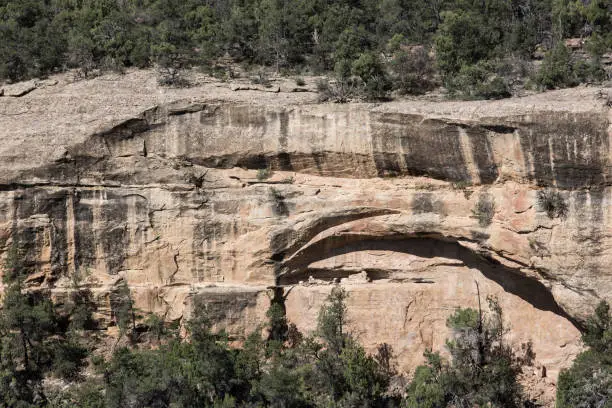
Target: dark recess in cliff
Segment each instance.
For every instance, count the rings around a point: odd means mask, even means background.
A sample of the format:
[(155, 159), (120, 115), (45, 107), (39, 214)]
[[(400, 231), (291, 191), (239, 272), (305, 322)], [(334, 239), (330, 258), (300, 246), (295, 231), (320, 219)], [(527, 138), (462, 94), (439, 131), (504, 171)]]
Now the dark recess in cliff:
[[(538, 280), (526, 276), (519, 271), (501, 264), (493, 259), (484, 257), (472, 251), (445, 237), (436, 238), (428, 237), (407, 237), (399, 235), (383, 238), (357, 234), (359, 235), (330, 236), (310, 245), (294, 257), (284, 262), (285, 272), (278, 280), (281, 285), (293, 285), (306, 280), (310, 276), (327, 280), (346, 277), (348, 273), (341, 270), (326, 271), (324, 275), (317, 275), (317, 269), (309, 269), (310, 264), (325, 259), (357, 251), (377, 250), (411, 254), (423, 258), (441, 257), (461, 261), (465, 266), (479, 270), (485, 277), (496, 282), (507, 292), (514, 294), (540, 310), (552, 312), (569, 320), (578, 327), (577, 322), (561, 309), (547, 288)], [(377, 270), (371, 278), (378, 279), (390, 278), (390, 274)]]

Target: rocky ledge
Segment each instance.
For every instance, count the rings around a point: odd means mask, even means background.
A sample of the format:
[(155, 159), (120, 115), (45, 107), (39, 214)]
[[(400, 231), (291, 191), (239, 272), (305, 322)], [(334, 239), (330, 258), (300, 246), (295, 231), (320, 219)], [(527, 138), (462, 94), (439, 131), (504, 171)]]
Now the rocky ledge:
[(514, 342), (533, 340), (537, 363), (545, 368), (551, 385), (559, 369), (568, 365), (579, 349), (579, 323), (601, 298), (612, 302), (612, 146), (611, 110), (601, 96), (610, 90), (578, 88), (501, 101), (465, 102), (404, 101), (379, 104), (317, 104), (315, 92), (291, 92), (290, 85), (280, 83), (276, 93), (219, 83), (201, 83), (189, 89), (159, 89), (151, 72), (139, 71), (72, 83), (62, 76), (17, 97), (0, 97), (0, 247), (4, 257), (15, 244), (31, 269), (29, 285), (50, 288), (57, 297), (65, 293), (77, 271), (96, 294), (101, 322), (113, 326), (108, 296), (122, 280), (129, 284), (138, 308), (176, 320), (188, 315), (195, 296), (205, 299), (217, 324), (226, 328), (239, 341), (265, 318), (272, 286), (283, 286), (288, 318), (305, 332), (314, 328), (318, 308), (335, 283), (347, 287), (351, 326), (368, 348), (383, 342), (391, 344), (403, 369), (413, 368), (426, 348), (442, 349), (446, 335), (445, 320), (455, 307), (476, 305), (478, 284), (482, 296), (497, 295), (511, 325)]

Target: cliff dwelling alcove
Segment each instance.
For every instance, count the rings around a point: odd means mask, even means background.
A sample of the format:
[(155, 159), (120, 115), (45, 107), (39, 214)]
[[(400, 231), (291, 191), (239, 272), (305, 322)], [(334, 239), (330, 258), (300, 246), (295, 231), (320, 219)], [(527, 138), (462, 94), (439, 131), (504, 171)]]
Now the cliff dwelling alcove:
[(450, 335), (445, 325), (446, 319), (456, 307), (476, 307), (478, 301), (476, 281), (479, 285), (482, 302), (488, 296), (496, 296), (499, 300), (510, 328), (510, 340), (517, 345), (532, 340), (538, 364), (546, 367), (550, 375), (555, 375), (569, 357), (577, 352), (579, 332), (569, 316), (558, 306), (551, 294), (542, 283), (500, 263), (476, 253), (455, 240), (435, 235), (413, 236), (373, 236), (366, 233), (331, 234), (304, 247), (284, 261), (285, 272), (279, 276), (279, 284), (293, 286), (287, 298), (287, 317), (306, 333), (316, 327), (316, 312), (333, 286), (329, 282), (339, 281), (349, 293), (348, 307), (353, 323), (352, 328), (364, 343), (373, 350), (381, 342), (392, 344), (401, 367), (413, 367), (422, 360), (422, 354), (425, 349), (444, 350), (444, 341)]
[(484, 277), (497, 283), (507, 292), (514, 294), (540, 310), (549, 311), (569, 319), (568, 315), (559, 307), (551, 294), (540, 281), (523, 275), (519, 271), (477, 254), (456, 242), (428, 237), (398, 238), (388, 238), (378, 239), (358, 234), (327, 237), (303, 249), (287, 261), (286, 265), (290, 270), (280, 276), (280, 283), (284, 285), (296, 284), (311, 277), (326, 281), (345, 278), (360, 272), (365, 272), (370, 281), (385, 280), (398, 283), (407, 281), (426, 284), (436, 284), (436, 271), (442, 268), (477, 269)]

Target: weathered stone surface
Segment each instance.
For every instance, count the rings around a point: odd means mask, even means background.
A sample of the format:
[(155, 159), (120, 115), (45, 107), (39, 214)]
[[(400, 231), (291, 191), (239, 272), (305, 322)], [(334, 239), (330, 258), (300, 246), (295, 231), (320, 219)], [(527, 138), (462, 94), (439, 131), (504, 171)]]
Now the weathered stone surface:
[[(476, 280), (482, 294), (499, 296), (517, 343), (532, 339), (540, 366), (546, 367), (550, 383), (579, 350), (579, 332), (573, 324), (588, 314), (600, 299), (612, 300), (612, 261), (610, 112), (591, 87), (557, 91), (520, 99), (491, 102), (396, 102), (384, 104), (317, 105), (313, 93), (280, 92), (273, 94), (209, 84), (178, 90), (157, 88), (154, 76), (140, 70), (119, 78), (104, 77), (71, 84), (64, 81), (18, 98), (0, 98), (0, 244), (4, 254), (12, 243), (23, 248), (35, 284), (53, 288), (58, 293), (66, 289), (75, 270), (85, 274), (101, 306), (100, 317), (111, 323), (107, 295), (123, 278), (129, 283), (138, 307), (176, 321), (189, 314), (196, 296), (208, 301), (218, 324), (226, 327), (237, 341), (264, 320), (271, 285), (286, 285), (288, 317), (304, 331), (314, 328), (318, 308), (336, 280), (348, 289), (352, 327), (371, 350), (380, 342), (391, 343), (404, 370), (415, 366), (426, 347), (442, 348), (446, 335), (445, 320), (455, 307), (476, 305)], [(550, 219), (538, 203), (538, 192), (546, 188), (559, 190), (567, 206), (566, 217)], [(490, 214), (478, 214), (480, 200), (493, 203)], [(259, 169), (272, 170), (266, 179)]]

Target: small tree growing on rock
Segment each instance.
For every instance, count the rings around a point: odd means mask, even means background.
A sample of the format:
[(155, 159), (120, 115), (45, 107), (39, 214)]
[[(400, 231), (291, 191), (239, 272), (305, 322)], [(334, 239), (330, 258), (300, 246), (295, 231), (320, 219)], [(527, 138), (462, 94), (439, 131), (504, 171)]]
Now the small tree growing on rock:
[(320, 310), (318, 318), (316, 337), (305, 340), (311, 358), (313, 372), (307, 377), (313, 390), (317, 390), (314, 397), (317, 402), (316, 406), (363, 407), (369, 407), (382, 406), (392, 371), (383, 357), (376, 358), (367, 354), (363, 348), (347, 329), (347, 311), (346, 300), (348, 296), (345, 290), (339, 287), (335, 287)]
[(494, 200), (492, 196), (488, 194), (481, 194), (478, 201), (475, 206), (474, 210), (472, 210), (473, 216), (475, 218), (478, 220), (480, 226), (484, 228), (490, 225), (492, 221), (493, 217), (495, 213), (495, 204)]
[(549, 189), (538, 191), (537, 196), (537, 200), (538, 206), (540, 210), (546, 212), (547, 216), (551, 219), (556, 218), (566, 218), (568, 211), (568, 207), (563, 197), (560, 192)]
[(125, 280), (121, 280), (114, 292), (111, 293), (110, 297), (111, 309), (115, 318), (116, 323), (119, 328), (120, 334), (122, 336), (134, 330), (136, 325), (136, 318), (132, 300), (130, 290)]
[(524, 398), (522, 389), (517, 379), (523, 365), (530, 364), (534, 356), (529, 343), (525, 346), (523, 355), (519, 355), (504, 341), (507, 330), (504, 325), (502, 309), (496, 299), (488, 297), (489, 315), (480, 310), (458, 308), (448, 319), (447, 324), (453, 331), (453, 337), (446, 342), (451, 356), (451, 362), (444, 361), (438, 353), (425, 352), (426, 364), (417, 368), (413, 379), (407, 389), (407, 396), (404, 406), (408, 408), (479, 407), (517, 408), (523, 406)]

